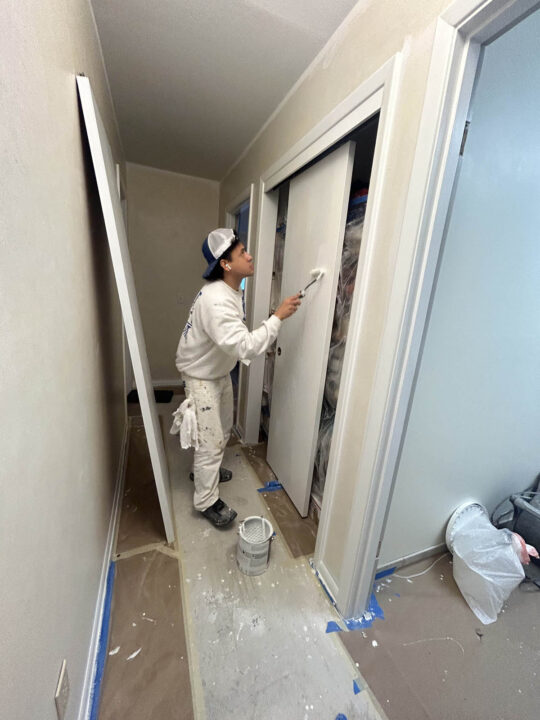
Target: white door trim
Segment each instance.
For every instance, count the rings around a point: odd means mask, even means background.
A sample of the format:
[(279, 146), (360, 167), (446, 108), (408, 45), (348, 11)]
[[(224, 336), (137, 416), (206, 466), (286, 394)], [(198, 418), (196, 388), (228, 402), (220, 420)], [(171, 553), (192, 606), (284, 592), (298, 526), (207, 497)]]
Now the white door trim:
[(270, 191), (294, 173), (302, 168), (379, 111), (383, 104), (382, 98), (385, 89), (397, 68), (399, 57), (398, 53), (388, 61), (369, 78), (360, 85), (266, 171), (262, 174), (261, 179), (264, 183), (266, 192)]
[[(255, 328), (267, 318), (270, 302), (277, 212), (277, 198), (271, 191), (288, 177), (299, 170), (375, 114), (381, 112), (377, 145), (385, 148), (384, 152), (376, 152), (373, 165), (372, 178), (377, 174), (377, 167), (386, 156), (402, 57), (397, 53), (369, 78), (362, 83), (266, 171), (261, 176), (258, 189), (259, 194), (252, 323)], [(245, 442), (257, 442), (258, 438), (264, 374), (264, 356), (253, 361), (250, 367), (248, 379), (248, 411), (246, 415)], [(373, 214), (377, 218), (378, 211)], [(328, 489), (327, 481), (325, 496)], [(375, 228), (376, 222), (371, 224)]]
[[(343, 570), (338, 577), (331, 573), (325, 561), (330, 537), (330, 522), (340, 480), (340, 468), (347, 429), (355, 426), (355, 416), (350, 402), (362, 370), (357, 365), (358, 351), (364, 323), (369, 311), (367, 292), (374, 250), (379, 234), (381, 207), (386, 182), (386, 171), (399, 88), (398, 75), (400, 67), (397, 61), (392, 73), (388, 75), (381, 90), (380, 115), (365, 219), (347, 340), (343, 362), (338, 402), (330, 451), (314, 559), (315, 566), (323, 582), (332, 593), (338, 608), (346, 617), (352, 614), (345, 606), (343, 599), (352, 581)], [(347, 545), (344, 549), (344, 557), (356, 553), (358, 538), (353, 536), (347, 538)]]
[(482, 44), (492, 39), (532, 10), (539, 0), (456, 0), (438, 20), (432, 54), (425, 100), (401, 233), (393, 286), (376, 373), (361, 462), (358, 470), (355, 496), (352, 503), (352, 517), (363, 518), (363, 522), (351, 523), (347, 539), (340, 586), (337, 593), (338, 606), (345, 616), (359, 615), (366, 608), (372, 589), (379, 546), (391, 497), (401, 443), (430, 302), (435, 274), (458, 161), (460, 143), (473, 89)]
[[(236, 196), (232, 202), (226, 207), (226, 227), (234, 228), (235, 220), (235, 214), (246, 201), (249, 201), (249, 211), (247, 241), (247, 251), (251, 252), (253, 241), (253, 231), (254, 225), (253, 214), (255, 194), (255, 184), (251, 183), (249, 186)], [(238, 387), (237, 408), (241, 409), (244, 388), (247, 384), (246, 373), (247, 375), (247, 367), (240, 362), (238, 382)], [(250, 326), (250, 316), (252, 313), (253, 281), (249, 279), (246, 283), (245, 304), (247, 321)], [(238, 412), (236, 418), (235, 431), (242, 442), (245, 442), (247, 409), (242, 418)]]

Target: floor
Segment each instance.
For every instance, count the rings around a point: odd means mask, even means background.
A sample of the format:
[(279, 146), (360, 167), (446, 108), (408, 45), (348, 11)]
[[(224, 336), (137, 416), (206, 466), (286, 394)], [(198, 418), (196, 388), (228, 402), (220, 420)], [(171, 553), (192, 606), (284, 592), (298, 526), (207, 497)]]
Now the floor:
[[(99, 720), (158, 718), (164, 720), (245, 718), (251, 720), (342, 718), (349, 720), (385, 720), (368, 691), (357, 693), (366, 684), (337, 636), (326, 632), (327, 623), (338, 618), (308, 564), (317, 532), (313, 519), (301, 520), (283, 490), (258, 492), (272, 476), (260, 463), (261, 448), (249, 450), (233, 443), (227, 448), (225, 463), (234, 473), (233, 481), (221, 486), (224, 499), (238, 510), (240, 520), (250, 515), (265, 515), (276, 529), (267, 572), (255, 578), (241, 574), (236, 562), (237, 526), (218, 531), (192, 509), (193, 485), (189, 479), (190, 452), (180, 451), (177, 436), (164, 435), (171, 478), (178, 547), (166, 545), (154, 488), (144, 429), (137, 405), (131, 405), (130, 443), (122, 508), (115, 557), (116, 572), (106, 666), (101, 691)], [(182, 398), (176, 395), (170, 404), (157, 404), (163, 429), (167, 427), (172, 413)], [(260, 478), (253, 468), (259, 466)]]
[(114, 558), (115, 572), (112, 609), (105, 671), (102, 682), (99, 715), (100, 720), (147, 720), (151, 718), (192, 720), (193, 716), (191, 686), (180, 579), (179, 558), (175, 547), (167, 546), (156, 493), (142, 419), (132, 412), (131, 423), (122, 506)]
[(484, 626), (469, 609), (454, 582), (450, 553), (438, 557), (436, 564), (432, 558), (399, 570), (379, 580), (375, 587), (375, 597), (384, 614), (384, 620), (376, 620), (370, 628), (338, 633), (390, 720), (535, 720), (540, 717), (540, 593), (522, 586), (513, 592), (495, 623)]
[[(141, 418), (133, 405), (128, 462), (115, 559), (116, 575), (107, 661), (101, 695), (100, 720), (186, 719), (307, 720), (363, 719), (414, 720), (530, 720), (540, 717), (540, 697), (537, 674), (540, 663), (540, 634), (537, 626), (539, 594), (515, 590), (496, 623), (483, 627), (464, 602), (452, 578), (451, 557), (446, 554), (379, 578), (373, 590), (375, 613), (357, 629), (348, 632), (326, 598), (309, 565), (316, 537), (316, 523), (300, 518), (283, 490), (258, 491), (276, 479), (264, 461), (264, 446), (228, 446), (225, 464), (235, 473), (232, 482), (221, 486), (223, 499), (238, 510), (239, 520), (251, 515), (265, 515), (276, 529), (267, 572), (257, 577), (243, 576), (236, 564), (237, 528), (218, 531), (191, 509), (190, 452), (180, 451), (177, 437), (164, 433), (172, 485), (178, 546), (168, 546), (165, 541)], [(165, 429), (181, 398), (177, 394), (170, 403), (157, 405)]]
[(173, 502), (184, 577), (188, 636), (191, 648), (193, 697), (196, 717), (225, 720), (243, 718), (251, 720), (301, 720), (344, 717), (348, 720), (374, 720), (383, 718), (368, 691), (356, 694), (354, 689), (363, 683), (357, 669), (336, 635), (326, 633), (327, 623), (338, 618), (312, 571), (307, 556), (294, 556), (267, 503), (275, 493), (259, 493), (260, 480), (238, 445), (227, 448), (223, 464), (234, 472), (233, 480), (221, 486), (222, 499), (238, 511), (238, 521), (253, 515), (263, 515), (271, 521), (277, 534), (272, 543), (269, 568), (257, 578), (243, 575), (236, 564), (237, 526), (217, 532), (192, 509), (192, 485), (187, 478), (191, 462), (190, 453), (180, 451), (176, 436), (166, 438), (170, 470), (173, 480)]

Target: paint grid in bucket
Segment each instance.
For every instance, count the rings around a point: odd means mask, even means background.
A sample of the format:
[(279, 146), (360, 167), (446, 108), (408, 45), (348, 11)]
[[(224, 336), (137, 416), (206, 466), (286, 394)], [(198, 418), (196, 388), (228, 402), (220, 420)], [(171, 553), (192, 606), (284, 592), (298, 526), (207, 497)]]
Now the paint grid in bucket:
[(238, 531), (239, 535), (237, 551), (237, 562), (240, 569), (245, 575), (255, 575), (262, 574), (267, 569), (269, 560), (270, 545), (273, 534), (273, 528), (270, 522), (265, 518), (257, 516), (252, 516), (245, 519), (239, 526)]

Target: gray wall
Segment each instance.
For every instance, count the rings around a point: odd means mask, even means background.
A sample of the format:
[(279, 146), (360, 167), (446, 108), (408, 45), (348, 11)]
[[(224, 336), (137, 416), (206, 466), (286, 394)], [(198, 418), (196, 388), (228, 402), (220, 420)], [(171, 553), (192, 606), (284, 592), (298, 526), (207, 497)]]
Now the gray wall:
[(90, 77), (116, 159), (122, 158), (93, 18), (87, 0), (50, 0), (45, 3), (22, 0), (2, 4), (2, 42), (0, 46), (0, 84), (2, 95), (0, 202), (0, 404), (3, 419), (0, 440), (0, 514), (2, 645), (0, 660), (0, 715), (9, 720), (56, 719), (53, 697), (62, 659), (67, 658), (71, 689), (67, 720), (77, 716), (106, 541), (124, 424), (121, 319), (93, 173), (80, 119), (74, 73), (83, 72)]
[(462, 163), (422, 360), (380, 559), (381, 565), (444, 541), (445, 524), (455, 507), (472, 497), (492, 508), (504, 497), (527, 486), (540, 470), (540, 240), (539, 168), (540, 62), (537, 51), (540, 34), (540, 12), (536, 12), (486, 49), (472, 108), (472, 122)]
[(196, 293), (203, 283), (202, 274), (206, 266), (201, 250), (203, 239), (218, 223), (218, 200), (219, 186), (218, 182), (127, 163), (127, 180), (129, 245), (151, 372), (153, 381), (178, 381), (179, 377), (174, 361), (177, 344)]

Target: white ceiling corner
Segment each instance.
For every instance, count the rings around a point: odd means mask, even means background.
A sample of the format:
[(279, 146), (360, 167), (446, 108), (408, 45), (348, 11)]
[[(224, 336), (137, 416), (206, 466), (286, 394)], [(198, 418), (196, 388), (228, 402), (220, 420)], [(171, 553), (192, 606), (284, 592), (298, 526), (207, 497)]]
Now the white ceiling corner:
[(91, 0), (94, 11), (127, 161), (191, 175), (220, 180), (355, 5), (355, 0), (194, 0)]

